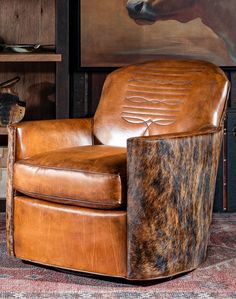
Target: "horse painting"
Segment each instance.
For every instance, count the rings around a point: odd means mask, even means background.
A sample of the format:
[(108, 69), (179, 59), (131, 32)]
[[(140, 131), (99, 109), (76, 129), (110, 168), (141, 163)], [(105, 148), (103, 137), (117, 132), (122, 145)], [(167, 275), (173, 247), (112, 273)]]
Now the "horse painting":
[(209, 27), (213, 31), (223, 40), (234, 63), (236, 63), (236, 32), (235, 28), (236, 16), (236, 0), (160, 0), (127, 0), (127, 9), (130, 17), (135, 20), (137, 24), (152, 24), (157, 21), (174, 20), (184, 23), (188, 22), (197, 18), (201, 19), (202, 23)]
[(117, 67), (128, 64), (168, 57), (206, 60), (221, 66), (232, 66), (236, 65), (236, 32), (235, 28), (236, 18), (236, 0), (98, 0), (80, 0), (80, 51), (81, 55), (80, 66), (89, 67)]

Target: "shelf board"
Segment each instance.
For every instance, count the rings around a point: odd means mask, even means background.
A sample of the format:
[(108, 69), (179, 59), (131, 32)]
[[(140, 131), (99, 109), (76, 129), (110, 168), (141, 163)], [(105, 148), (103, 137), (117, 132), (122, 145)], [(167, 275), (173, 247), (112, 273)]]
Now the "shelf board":
[(0, 62), (58, 62), (62, 61), (62, 56), (61, 54), (49, 53), (1, 53), (0, 56)]
[(0, 135), (7, 135), (8, 133), (7, 128), (5, 127), (0, 127)]

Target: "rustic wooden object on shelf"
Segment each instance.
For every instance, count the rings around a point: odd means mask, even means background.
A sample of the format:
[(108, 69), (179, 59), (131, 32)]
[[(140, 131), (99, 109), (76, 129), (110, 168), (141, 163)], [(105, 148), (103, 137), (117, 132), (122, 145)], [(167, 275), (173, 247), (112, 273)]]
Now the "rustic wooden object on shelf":
[(19, 102), (19, 98), (16, 96), (8, 94), (0, 94), (0, 103), (2, 99), (2, 98), (6, 99), (6, 100), (3, 106), (0, 104), (0, 126), (6, 126), (10, 124), (16, 123), (22, 120), (24, 116), (25, 112), (25, 106), (21, 104), (23, 102)]
[(19, 77), (15, 77), (11, 79), (4, 82), (0, 83), (0, 126), (6, 126), (10, 124), (16, 123), (22, 120), (25, 114), (25, 106), (26, 106), (25, 102), (21, 101), (18, 95), (14, 90), (14, 87), (17, 82), (19, 82), (20, 78)]

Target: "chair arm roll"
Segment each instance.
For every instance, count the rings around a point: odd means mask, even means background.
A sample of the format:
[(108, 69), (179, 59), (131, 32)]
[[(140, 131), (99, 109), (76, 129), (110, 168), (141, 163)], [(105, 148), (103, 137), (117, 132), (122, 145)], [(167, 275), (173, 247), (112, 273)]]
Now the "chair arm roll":
[(15, 142), (15, 156), (16, 160), (27, 158), (27, 157), (44, 152), (58, 149), (84, 145), (92, 145), (93, 141), (93, 119), (74, 119), (54, 120), (32, 121), (24, 122), (16, 124), (9, 126), (9, 135), (15, 135), (15, 141), (13, 137), (13, 142)]

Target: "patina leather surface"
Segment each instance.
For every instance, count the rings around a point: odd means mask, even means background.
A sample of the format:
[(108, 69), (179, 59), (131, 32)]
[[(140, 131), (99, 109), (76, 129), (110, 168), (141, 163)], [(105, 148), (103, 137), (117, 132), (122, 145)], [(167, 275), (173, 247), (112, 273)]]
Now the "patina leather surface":
[(27, 158), (34, 155), (45, 152), (62, 148), (75, 147), (73, 146), (93, 145), (93, 139), (92, 132), (93, 120), (91, 119), (69, 119), (65, 120), (55, 120), (37, 121), (23, 122), (12, 126), (12, 128), (15, 128), (17, 137), (16, 142), (16, 160), (21, 159)]
[(110, 145), (126, 146), (126, 140), (130, 137), (148, 135), (156, 135), (161, 134), (203, 131), (210, 128), (217, 128), (221, 123), (229, 86), (228, 80), (220, 69), (210, 63), (195, 61), (161, 60), (142, 64), (129, 66), (118, 70), (109, 75), (104, 85), (103, 91), (99, 105), (94, 118), (94, 134), (99, 143)]
[(127, 244), (126, 235), (126, 211), (107, 211), (92, 209), (88, 209), (39, 201), (33, 198), (25, 197), (15, 197), (14, 204), (14, 239), (15, 255), (22, 259), (29, 260), (49, 265), (71, 269), (80, 269), (80, 271), (91, 272), (105, 275), (122, 276), (126, 276), (126, 248)]
[[(194, 269), (205, 259), (212, 209), (212, 204), (223, 129), (223, 123), (229, 90), (229, 82), (221, 70), (209, 63), (198, 61), (161, 60), (137, 65), (129, 66), (116, 71), (109, 75), (105, 83), (100, 103), (94, 119), (49, 121), (22, 123), (9, 127), (9, 148), (7, 210), (7, 240), (9, 253), (23, 259), (30, 260), (47, 265), (112, 276), (120, 276), (133, 280), (145, 280), (172, 276)], [(28, 196), (19, 196), (19, 191), (23, 191)], [(128, 161), (125, 155), (128, 149)], [(125, 199), (127, 194), (127, 208)]]
[(42, 153), (31, 157), (27, 159), (17, 161), (14, 166), (14, 188), (22, 193), (35, 197), (57, 202), (88, 207), (96, 207), (102, 209), (109, 209), (118, 208), (125, 205), (126, 201), (126, 148), (107, 146), (101, 145), (99, 146), (83, 146), (70, 148)]

